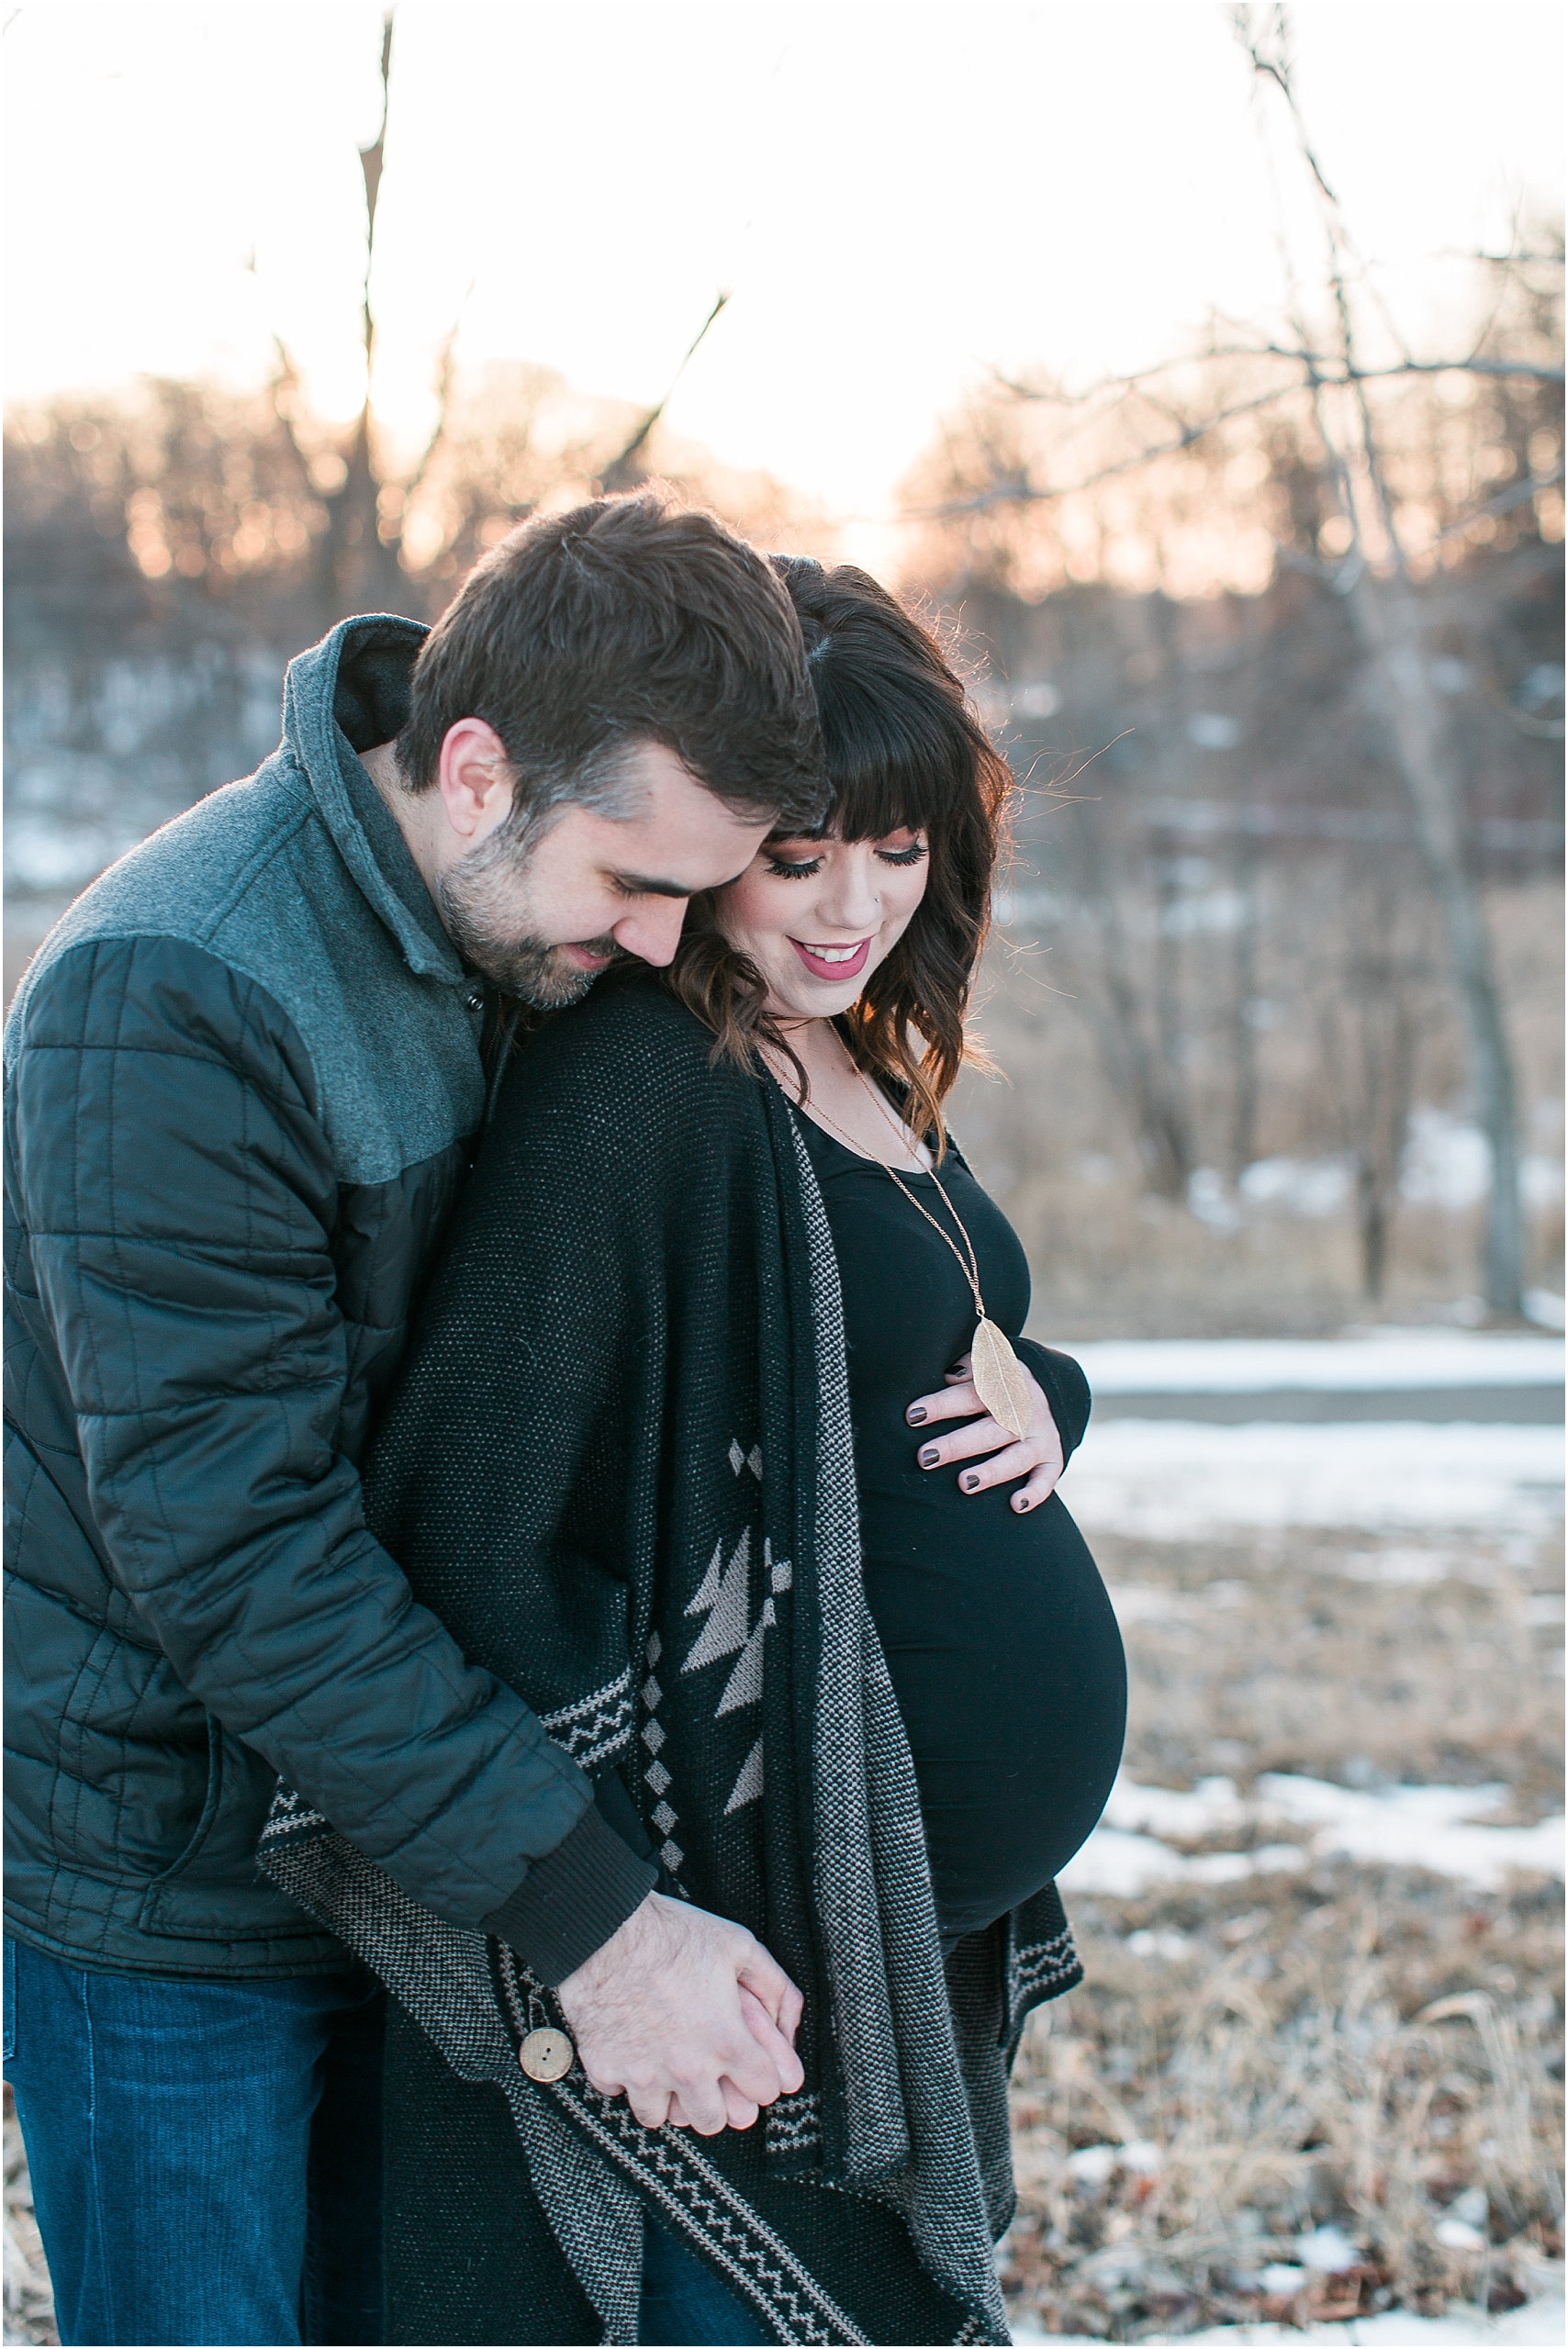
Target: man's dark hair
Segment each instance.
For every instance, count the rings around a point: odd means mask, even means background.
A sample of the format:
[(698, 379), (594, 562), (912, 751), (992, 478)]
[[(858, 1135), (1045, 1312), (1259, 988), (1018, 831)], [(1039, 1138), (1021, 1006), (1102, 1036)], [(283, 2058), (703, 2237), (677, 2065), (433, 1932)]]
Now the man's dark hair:
[(776, 819), (787, 830), (811, 829), (823, 819), (829, 793), (799, 618), (770, 563), (708, 512), (678, 509), (664, 493), (647, 492), (601, 499), (522, 525), (480, 561), (424, 644), (413, 673), (409, 715), (396, 743), (397, 762), (411, 791), (431, 788), (447, 730), (465, 716), (484, 719), (500, 738), (516, 777), (516, 806), (509, 821), (522, 845), (567, 804), (616, 812), (622, 755), (644, 740), (667, 745), (695, 778), (737, 812)]

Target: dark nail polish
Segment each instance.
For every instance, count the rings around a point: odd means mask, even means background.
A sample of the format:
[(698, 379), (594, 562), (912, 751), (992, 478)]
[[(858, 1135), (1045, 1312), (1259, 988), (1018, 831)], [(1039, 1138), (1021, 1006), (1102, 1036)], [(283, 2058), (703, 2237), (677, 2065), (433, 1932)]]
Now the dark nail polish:
[(970, 1474), (965, 1476), (961, 1481), (965, 1491), (971, 1493), (979, 1489), (980, 1482), (978, 1475)]
[(928, 1446), (922, 1450), (919, 1455), (920, 1465), (927, 1468), (936, 1465), (939, 1460), (939, 1451), (935, 1447)]
[(908, 1423), (916, 1426), (923, 1425), (927, 1417), (924, 1408), (917, 1405), (910, 1408), (906, 1415)]

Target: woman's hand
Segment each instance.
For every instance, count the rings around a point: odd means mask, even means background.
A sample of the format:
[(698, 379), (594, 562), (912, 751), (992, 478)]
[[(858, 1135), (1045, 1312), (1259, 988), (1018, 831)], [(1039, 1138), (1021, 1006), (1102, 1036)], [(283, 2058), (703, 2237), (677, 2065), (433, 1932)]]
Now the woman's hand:
[(986, 1412), (972, 1381), (970, 1359), (967, 1354), (947, 1372), (943, 1392), (917, 1398), (905, 1415), (912, 1426), (924, 1426), (936, 1420), (965, 1419), (970, 1423), (946, 1436), (922, 1444), (917, 1456), (921, 1469), (930, 1471), (961, 1462), (975, 1462), (959, 1475), (960, 1490), (969, 1494), (1022, 1478), (1027, 1479), (1012, 1497), (1011, 1507), (1022, 1515), (1047, 1500), (1065, 1467), (1064, 1449), (1047, 1397), (1025, 1363), (1018, 1364), (1029, 1388), (1033, 1407), (1028, 1436), (1022, 1443)]

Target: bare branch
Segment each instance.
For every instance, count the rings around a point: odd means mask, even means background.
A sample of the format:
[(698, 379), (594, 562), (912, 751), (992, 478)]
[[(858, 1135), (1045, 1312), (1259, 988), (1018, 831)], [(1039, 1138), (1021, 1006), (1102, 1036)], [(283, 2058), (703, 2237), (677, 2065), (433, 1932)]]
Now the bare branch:
[(371, 302), (371, 280), (379, 190), (383, 171), (389, 106), (389, 83), (395, 12), (388, 7), (384, 17), (380, 65), (382, 105), (381, 118), (375, 138), (370, 145), (358, 151), (363, 171), (367, 213), (367, 227), (363, 309), (363, 333), (365, 360), (365, 407), (368, 413), (375, 340), (375, 326)]
[(454, 319), (443, 339), (437, 354), (436, 385), (437, 410), (432, 429), (415, 467), (404, 485), (404, 511), (420, 486), (446, 433), (452, 389), (454, 378), (454, 356), (460, 319)]
[(272, 338), (278, 360), (278, 368), (269, 383), (269, 394), (274, 412), (308, 483), (311, 476), (310, 460), (297, 435), (291, 406), (284, 406), (283, 394), (297, 391), (299, 386), (299, 375), (291, 354), (280, 335), (274, 330)]
[(1533, 476), (1517, 484), (1441, 531), (1431, 543), (1439, 544), (1463, 534), (1483, 520), (1498, 517), (1530, 500), (1542, 490), (1561, 484), (1564, 476), (1562, 465), (1559, 465), (1551, 474)]
[(1000, 505), (1050, 502), (1084, 491), (1137, 470), (1169, 455), (1182, 453), (1235, 418), (1259, 411), (1299, 392), (1300, 385), (1289, 384), (1222, 409), (1193, 425), (1184, 428), (1170, 441), (1144, 449), (1099, 471), (1055, 487), (1030, 482), (1025, 474), (965, 498), (924, 509), (907, 509), (905, 519), (913, 520), (940, 520), (987, 510)]
[(709, 331), (732, 297), (730, 289), (720, 290), (711, 309), (685, 353), (661, 398), (644, 419), (635, 432), (601, 475), (601, 487), (607, 492), (628, 486), (635, 458), (660, 420), (679, 381)]

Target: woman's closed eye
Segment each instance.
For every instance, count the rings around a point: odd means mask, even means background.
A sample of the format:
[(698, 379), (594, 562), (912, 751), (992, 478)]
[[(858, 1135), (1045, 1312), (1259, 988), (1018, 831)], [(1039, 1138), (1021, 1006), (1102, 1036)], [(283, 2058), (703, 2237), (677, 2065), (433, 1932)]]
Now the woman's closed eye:
[[(810, 878), (821, 871), (824, 859), (820, 856), (805, 859), (792, 859), (771, 850), (767, 850), (767, 870), (771, 877), (800, 878)], [(895, 867), (910, 867), (927, 855), (927, 844), (920, 839), (907, 846), (897, 848), (880, 846), (874, 852), (881, 862)]]

